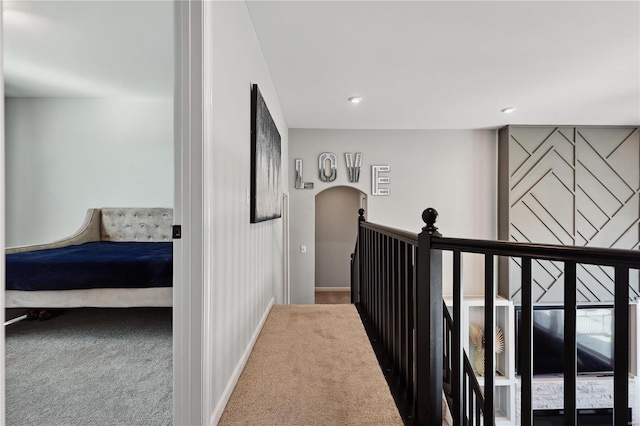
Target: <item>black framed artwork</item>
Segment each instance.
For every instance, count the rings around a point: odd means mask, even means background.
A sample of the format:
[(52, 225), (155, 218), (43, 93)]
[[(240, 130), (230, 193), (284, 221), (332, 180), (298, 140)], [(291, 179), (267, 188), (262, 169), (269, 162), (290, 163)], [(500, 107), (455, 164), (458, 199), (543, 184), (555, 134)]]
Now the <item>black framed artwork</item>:
[(281, 218), (282, 185), (281, 170), (281, 137), (263, 98), (257, 84), (253, 84), (251, 92), (251, 211), (250, 223), (256, 223)]

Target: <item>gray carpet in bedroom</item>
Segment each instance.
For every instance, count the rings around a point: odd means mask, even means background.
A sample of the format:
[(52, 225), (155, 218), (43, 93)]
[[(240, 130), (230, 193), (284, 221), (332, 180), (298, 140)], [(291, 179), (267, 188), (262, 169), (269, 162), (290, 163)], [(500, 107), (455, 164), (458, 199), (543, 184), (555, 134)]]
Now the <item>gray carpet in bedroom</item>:
[(172, 421), (172, 328), (170, 308), (131, 308), (127, 309), (78, 309), (65, 311), (48, 321), (23, 321), (6, 326), (6, 425), (24, 426), (31, 425), (170, 425)]

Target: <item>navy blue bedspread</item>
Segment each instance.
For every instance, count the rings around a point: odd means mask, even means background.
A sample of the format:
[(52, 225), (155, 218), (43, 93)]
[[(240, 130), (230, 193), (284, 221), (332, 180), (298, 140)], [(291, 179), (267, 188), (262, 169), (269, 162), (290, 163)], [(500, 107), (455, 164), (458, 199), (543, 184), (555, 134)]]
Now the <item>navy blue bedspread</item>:
[(101, 241), (66, 247), (11, 254), (6, 255), (6, 290), (60, 290), (102, 288), (127, 288), (172, 287), (172, 242), (105, 242)]

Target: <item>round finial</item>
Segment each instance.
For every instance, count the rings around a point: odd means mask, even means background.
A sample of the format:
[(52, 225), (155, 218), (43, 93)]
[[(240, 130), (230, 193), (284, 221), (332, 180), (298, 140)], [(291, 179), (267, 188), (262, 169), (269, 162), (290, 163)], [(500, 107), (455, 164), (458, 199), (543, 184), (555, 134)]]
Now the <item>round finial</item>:
[(434, 225), (437, 220), (438, 216), (438, 212), (433, 208), (428, 208), (423, 211), (422, 218), (426, 225), (423, 229), (431, 233), (435, 232), (438, 228)]
[(358, 211), (359, 216), (359, 220), (362, 221), (366, 220), (365, 219), (364, 215), (365, 211), (364, 209), (360, 208)]

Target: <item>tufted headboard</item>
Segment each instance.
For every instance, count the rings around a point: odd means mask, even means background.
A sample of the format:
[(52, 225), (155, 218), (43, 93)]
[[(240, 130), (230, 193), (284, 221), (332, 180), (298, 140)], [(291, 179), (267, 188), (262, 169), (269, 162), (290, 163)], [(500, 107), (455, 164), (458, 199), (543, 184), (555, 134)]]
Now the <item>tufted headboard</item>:
[(100, 238), (103, 241), (122, 241), (145, 242), (166, 242), (172, 240), (172, 228), (173, 222), (172, 209), (166, 208), (101, 208), (101, 215)]
[(84, 223), (76, 233), (60, 240), (43, 244), (6, 248), (6, 254), (54, 248), (80, 244), (92, 241), (168, 242), (172, 241), (173, 210), (169, 208), (94, 208), (88, 209)]

